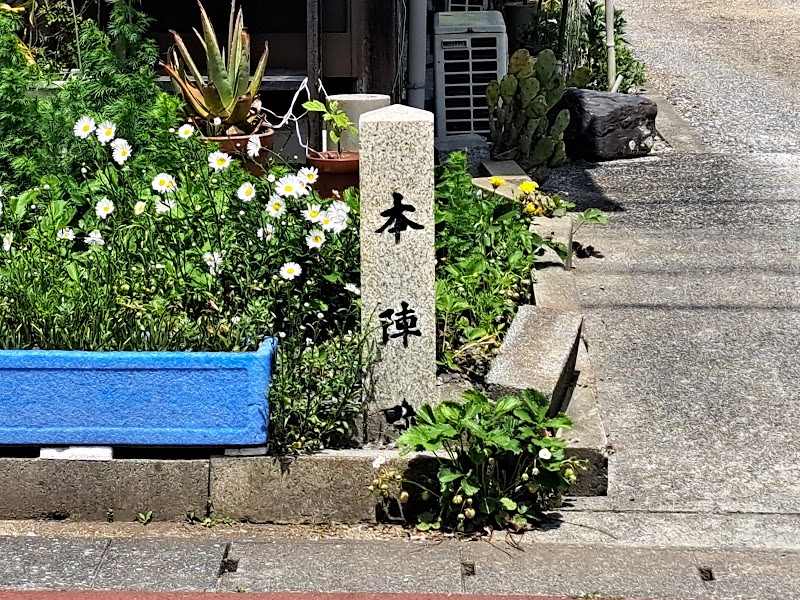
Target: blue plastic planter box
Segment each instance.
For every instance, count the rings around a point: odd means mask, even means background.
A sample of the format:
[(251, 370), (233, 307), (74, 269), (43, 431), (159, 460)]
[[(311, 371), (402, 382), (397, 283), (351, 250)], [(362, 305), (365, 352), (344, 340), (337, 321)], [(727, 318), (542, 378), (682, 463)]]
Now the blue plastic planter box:
[(227, 446), (257, 445), (266, 443), (269, 410), (267, 396), (272, 373), (275, 339), (267, 339), (257, 352), (238, 353), (190, 352), (105, 352), (14, 350), (0, 351), (0, 444), (51, 445), (183, 445)]

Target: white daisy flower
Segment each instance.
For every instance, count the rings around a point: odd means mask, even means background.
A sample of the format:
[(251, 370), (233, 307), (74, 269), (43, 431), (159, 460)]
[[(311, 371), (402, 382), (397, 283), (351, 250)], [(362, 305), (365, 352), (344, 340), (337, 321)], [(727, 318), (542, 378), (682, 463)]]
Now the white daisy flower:
[(190, 123), (186, 123), (179, 128), (177, 133), (180, 138), (184, 139), (188, 139), (194, 134), (195, 130), (194, 126)]
[(265, 241), (269, 241), (273, 236), (274, 232), (274, 228), (271, 224), (267, 224), (263, 227), (258, 229), (257, 235), (259, 239)]
[(340, 200), (336, 200), (329, 206), (329, 211), (342, 213), (346, 215), (350, 213), (350, 209), (349, 205), (345, 202)]
[(285, 203), (280, 197), (276, 196), (272, 196), (267, 207), (268, 212), (271, 217), (277, 218), (281, 216), (286, 210)]
[(222, 257), (220, 253), (216, 252), (208, 252), (203, 255), (203, 259), (209, 268), (211, 274), (214, 275), (216, 274), (222, 261)]
[[(347, 219), (346, 214), (328, 210), (321, 213), (320, 219), (320, 223), (324, 231), (335, 231), (339, 232), (346, 228), (346, 221)], [(344, 228), (340, 227), (344, 224)]]
[(96, 129), (95, 121), (90, 117), (86, 116), (79, 119), (74, 126), (74, 135), (82, 139), (85, 139), (91, 135)]
[(231, 159), (230, 155), (223, 152), (217, 151), (212, 153), (208, 157), (208, 163), (209, 167), (215, 171), (220, 171), (226, 168), (230, 165)]
[(3, 246), (3, 250), (6, 252), (10, 252), (12, 246), (14, 235), (10, 232), (4, 234), (2, 238)]
[(313, 184), (318, 180), (318, 169), (312, 166), (313, 167), (305, 167), (300, 169), (298, 173), (298, 177), (308, 185)]
[(170, 175), (164, 173), (160, 173), (152, 180), (152, 188), (156, 191), (163, 194), (169, 191), (173, 191), (177, 190), (174, 178)]
[(296, 176), (297, 189), (297, 193), (298, 197), (304, 197), (310, 195), (311, 190), (307, 183), (302, 179)]
[(347, 219), (342, 217), (341, 213), (337, 213), (338, 218), (333, 219), (331, 231), (335, 234), (340, 234), (348, 228), (348, 224)]
[(274, 183), (276, 180), (275, 174), (269, 173), (267, 177), (267, 181), (270, 183)]
[(323, 245), (326, 240), (324, 233), (320, 230), (311, 230), (305, 239), (306, 243), (309, 248), (319, 248)]
[(314, 205), (308, 204), (306, 210), (301, 211), (301, 214), (309, 221), (313, 223), (321, 222), (322, 218), (322, 211), (320, 205)]
[(165, 199), (156, 203), (155, 208), (156, 213), (159, 214), (169, 213), (176, 205), (176, 201), (172, 199)]
[(212, 122), (214, 126), (219, 126), (221, 123), (221, 118), (217, 117), (215, 117)]
[(95, 213), (99, 218), (104, 219), (108, 216), (113, 213), (115, 207), (112, 201), (105, 197), (96, 204), (95, 209)]
[(349, 283), (344, 286), (345, 290), (352, 293), (356, 295), (360, 295), (361, 292), (359, 287), (354, 284), (350, 283)]
[(116, 131), (116, 126), (113, 122), (109, 121), (104, 121), (98, 125), (95, 133), (99, 141), (104, 145), (114, 139)]
[(277, 181), (275, 190), (277, 194), (283, 197), (299, 197), (299, 185), (296, 177), (292, 175), (286, 175)]
[(302, 273), (302, 269), (300, 265), (294, 262), (286, 262), (280, 270), (280, 275), (283, 279), (288, 280), (292, 280), (297, 277)]
[(68, 227), (67, 228), (63, 228), (58, 231), (56, 235), (58, 240), (74, 241), (75, 237), (74, 231)]
[(546, 448), (541, 448), (538, 454), (538, 455), (541, 460), (549, 460), (552, 456), (551, 452)]
[(260, 137), (256, 135), (251, 135), (248, 139), (246, 150), (247, 154), (252, 158), (258, 157), (262, 147)]
[(104, 240), (101, 234), (98, 230), (92, 230), (89, 235), (84, 238), (85, 243), (88, 245), (99, 245), (101, 246), (105, 244)]
[(372, 468), (377, 470), (378, 469), (386, 463), (387, 461), (386, 457), (383, 455), (377, 455), (373, 461), (372, 464)]
[(241, 200), (246, 202), (250, 201), (256, 197), (256, 191), (254, 186), (250, 182), (246, 182), (239, 187), (237, 191), (237, 197)]
[(128, 142), (125, 139), (119, 138), (112, 141), (111, 146), (113, 151), (112, 156), (115, 162), (120, 165), (124, 164), (128, 158), (130, 158), (132, 149)]
[(144, 201), (138, 201), (134, 206), (134, 213), (137, 217), (138, 216), (144, 213), (147, 207), (147, 203)]

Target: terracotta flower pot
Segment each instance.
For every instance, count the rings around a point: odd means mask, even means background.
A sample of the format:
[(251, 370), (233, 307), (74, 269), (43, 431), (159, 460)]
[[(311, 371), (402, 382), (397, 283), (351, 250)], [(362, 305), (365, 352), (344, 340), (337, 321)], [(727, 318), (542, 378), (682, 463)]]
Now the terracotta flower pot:
[[(202, 136), (203, 140), (220, 144), (220, 149), (234, 157), (245, 153), (250, 135), (241, 135), (237, 136)], [(274, 130), (269, 127), (266, 131), (256, 134), (260, 139), (262, 150), (254, 160), (259, 165), (266, 167), (268, 163), (269, 153), (263, 150), (271, 150), (273, 146), (274, 136)], [(263, 170), (248, 160), (243, 162), (246, 169), (252, 174), (258, 176), (263, 175)]]
[(314, 188), (319, 194), (321, 198), (330, 198), (334, 189), (342, 193), (346, 188), (359, 186), (359, 152), (351, 151), (344, 151), (340, 153), (335, 151), (319, 152), (312, 151), (307, 158), (307, 163), (319, 170), (319, 180), (314, 184)]

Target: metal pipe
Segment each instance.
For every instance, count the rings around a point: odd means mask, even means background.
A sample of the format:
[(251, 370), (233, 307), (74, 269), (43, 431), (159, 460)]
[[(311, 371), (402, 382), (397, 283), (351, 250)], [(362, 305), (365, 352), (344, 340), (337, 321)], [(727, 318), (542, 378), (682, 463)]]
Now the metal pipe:
[(424, 108), (425, 100), (426, 68), (427, 0), (409, 0), (408, 17), (409, 28), (408, 33), (408, 68), (407, 101), (410, 106), (418, 108)]
[(619, 89), (623, 81), (623, 75), (619, 74), (616, 79), (615, 82), (610, 91), (616, 93)]
[(605, 0), (606, 39), (607, 50), (608, 76), (608, 88), (612, 89), (616, 80), (616, 67), (615, 44), (614, 17), (614, 0)]

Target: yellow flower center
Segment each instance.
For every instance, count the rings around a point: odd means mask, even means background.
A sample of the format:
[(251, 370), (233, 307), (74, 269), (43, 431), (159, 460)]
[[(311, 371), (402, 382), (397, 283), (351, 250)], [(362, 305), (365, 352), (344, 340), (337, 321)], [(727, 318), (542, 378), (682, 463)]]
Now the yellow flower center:
[(314, 242), (316, 243), (320, 243), (322, 241), (322, 237), (320, 236), (315, 236), (314, 238)]
[(166, 180), (164, 179), (160, 179), (159, 181), (159, 185), (162, 186), (166, 186)]
[(306, 176), (309, 182), (313, 181), (314, 177), (315, 176), (311, 173), (308, 173), (307, 176)]
[(217, 164), (220, 165), (224, 165), (225, 163), (225, 159), (221, 157), (217, 159)]
[(252, 195), (253, 191), (251, 188), (249, 188), (245, 190), (245, 195), (249, 196)]
[(281, 208), (281, 204), (277, 203), (274, 203), (272, 207), (274, 209), (272, 210), (279, 211)]
[(317, 211), (311, 210), (309, 213), (310, 217), (315, 218), (316, 218), (319, 216), (319, 212)]
[(87, 124), (86, 123), (83, 127), (83, 131), (86, 132), (88, 132), (90, 130), (90, 126)]
[(287, 274), (293, 274), (295, 271), (296, 270), (292, 267), (288, 267), (290, 268), (287, 268)]
[(293, 190), (293, 186), (288, 184), (285, 187), (285, 191), (288, 192), (292, 192)]
[(109, 136), (112, 135), (112, 130), (110, 129), (106, 129), (105, 131), (105, 135)]

